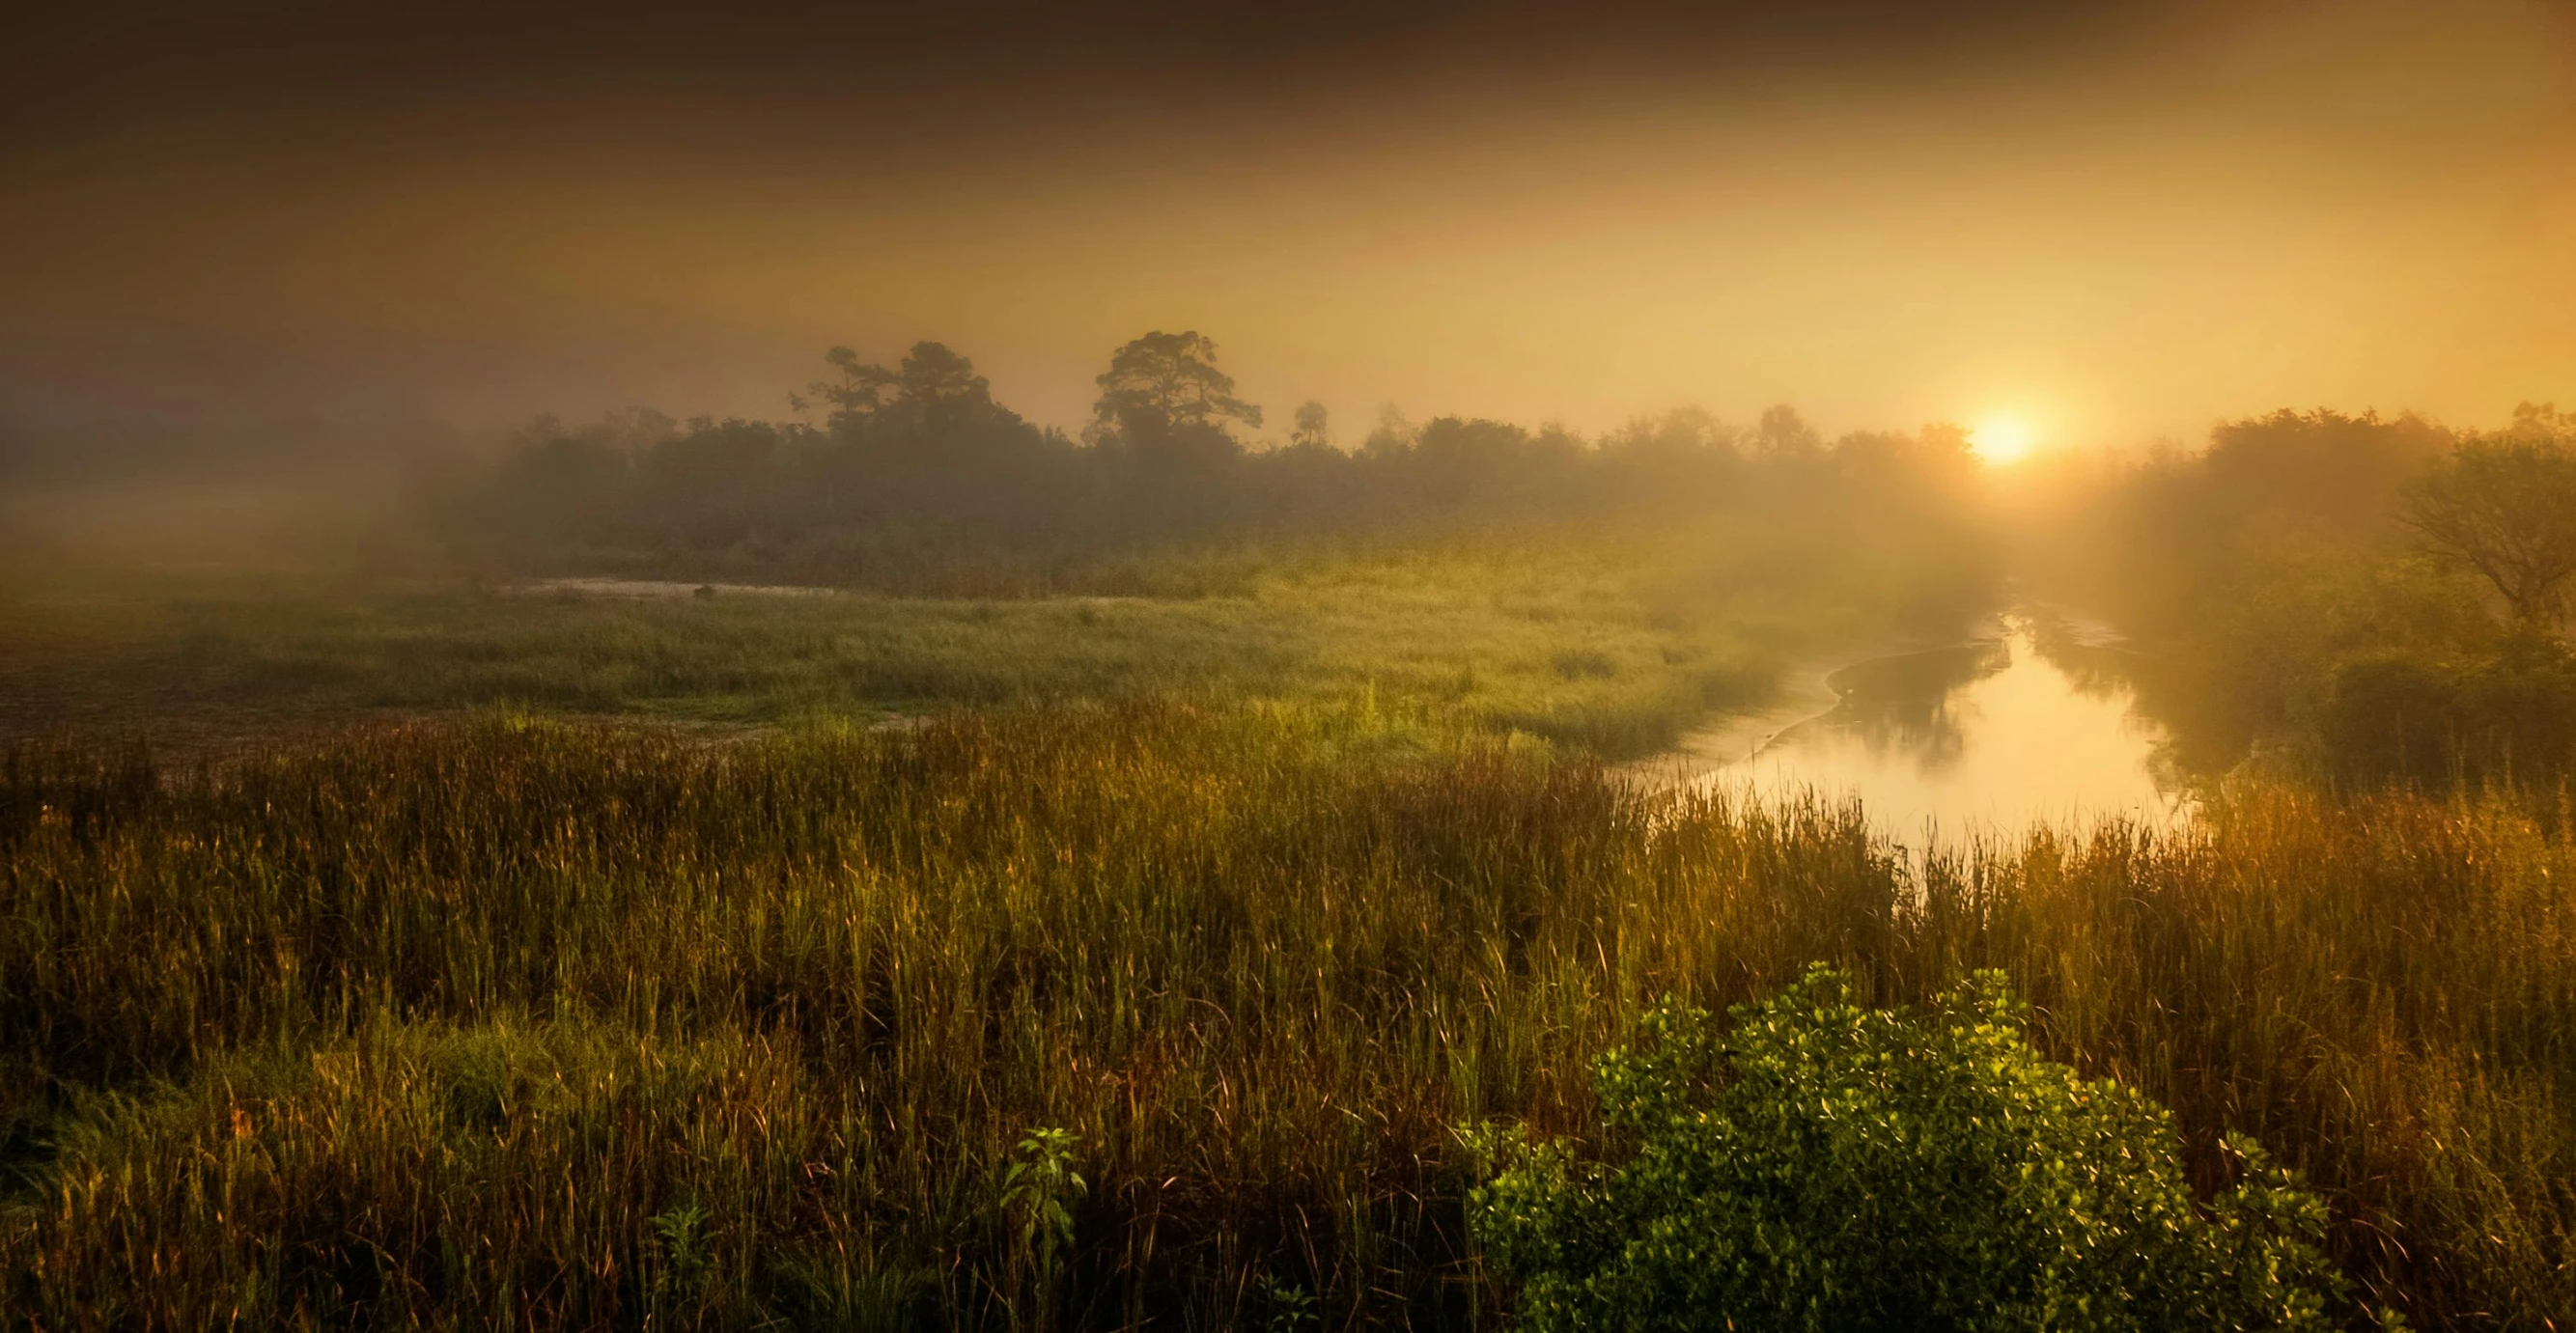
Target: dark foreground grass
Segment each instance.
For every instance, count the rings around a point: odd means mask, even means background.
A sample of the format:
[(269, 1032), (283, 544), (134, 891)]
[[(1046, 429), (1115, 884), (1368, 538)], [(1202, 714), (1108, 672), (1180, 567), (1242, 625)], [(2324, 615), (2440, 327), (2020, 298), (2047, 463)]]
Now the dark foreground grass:
[[(499, 722), (372, 732), (189, 776), (77, 754), (20, 755), (0, 783), (0, 1095), (8, 1098), (10, 1180), (0, 1216), (0, 1315), (11, 1328), (1168, 1326), (1257, 1325), (1313, 1294), (1322, 1325), (1474, 1326), (1505, 1309), (1462, 1236), (1460, 1124), (1502, 1115), (1560, 1134), (1586, 1123), (1586, 1063), (1666, 990), (1714, 1005), (1771, 992), (1816, 959), (1850, 968), (1880, 1000), (1919, 999), (1972, 966), (2003, 966), (2039, 1007), (2038, 1039), (2092, 1071), (2133, 1079), (2176, 1110), (2203, 1188), (2219, 1184), (2221, 1129), (2253, 1133), (2330, 1194), (2338, 1255), (2374, 1296), (2435, 1327), (2576, 1325), (2576, 845), (2515, 807), (2394, 800), (2341, 809), (2274, 792), (2224, 803), (2206, 835), (2161, 842), (2119, 830), (1911, 869), (1872, 845), (1856, 810), (1757, 810), (1626, 786), (1595, 765), (1470, 744), (1422, 759), (1359, 743), (1360, 713), (1139, 705), (957, 716), (914, 732), (785, 735), (732, 744)], [(1060, 1264), (1002, 1201), (1015, 1143), (1048, 1125), (1073, 1130), (1084, 1193)]]

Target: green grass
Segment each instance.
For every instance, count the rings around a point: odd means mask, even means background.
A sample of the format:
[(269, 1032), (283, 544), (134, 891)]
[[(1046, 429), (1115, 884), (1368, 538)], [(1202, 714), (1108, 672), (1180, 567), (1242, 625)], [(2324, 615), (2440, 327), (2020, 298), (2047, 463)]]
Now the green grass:
[[(2576, 841), (2523, 806), (2392, 799), (2344, 807), (2266, 789), (2227, 796), (2198, 835), (2047, 838), (1911, 870), (1849, 808), (1748, 809), (1626, 785), (1592, 762), (1472, 738), (1411, 754), (1366, 707), (1128, 704), (954, 714), (915, 730), (800, 729), (714, 746), (677, 734), (496, 721), (373, 731), (177, 774), (90, 752), (20, 753), (0, 781), (0, 1070), (10, 1181), (0, 1212), (0, 1321), (17, 1328), (1118, 1326), (1258, 1323), (1294, 1288), (1314, 1293), (1325, 1325), (1471, 1326), (1503, 1308), (1461, 1235), (1459, 1125), (1506, 1116), (1555, 1134), (1589, 1123), (1587, 1064), (1665, 991), (1711, 1007), (1772, 992), (1819, 959), (1851, 969), (1873, 1002), (1921, 1000), (1969, 967), (2003, 967), (2037, 1007), (2036, 1039), (2054, 1056), (2131, 1081), (2175, 1109), (2201, 1189), (2219, 1184), (2218, 1133), (2243, 1130), (2307, 1173), (2335, 1204), (2334, 1251), (2368, 1291), (2431, 1327), (2568, 1327), (2576, 1308)], [(1050, 1125), (1078, 1134), (1074, 1242), (1054, 1285), (1000, 1201), (1014, 1144)]]
[(1244, 577), (1241, 596), (1184, 599), (1089, 597), (983, 601), (749, 594), (647, 599), (430, 582), (215, 581), (193, 589), (168, 583), (24, 590), (0, 607), (19, 631), (17, 648), (0, 652), (0, 683), (20, 702), (0, 711), (0, 732), (34, 733), (68, 718), (91, 731), (133, 728), (172, 746), (206, 730), (253, 737), (362, 709), (412, 713), (495, 705), (737, 726), (1032, 701), (1113, 700), (1185, 693), (1208, 699), (1371, 706), (1433, 734), (1467, 727), (1632, 755), (1656, 751), (1711, 711), (1755, 702), (1769, 687), (1777, 654), (1834, 626), (1754, 624), (1734, 611), (1681, 615), (1654, 598), (1638, 569), (1558, 549), (1539, 552), (1283, 559)]

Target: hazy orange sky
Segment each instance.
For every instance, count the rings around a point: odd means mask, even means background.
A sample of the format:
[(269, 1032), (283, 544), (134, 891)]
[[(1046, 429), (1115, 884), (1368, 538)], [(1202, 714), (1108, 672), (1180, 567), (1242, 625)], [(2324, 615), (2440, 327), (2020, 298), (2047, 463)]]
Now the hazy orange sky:
[(715, 20), (634, 7), (354, 16), (321, 6), (169, 8), (53, 20), (0, 104), (0, 406), (34, 417), (122, 411), (418, 411), (467, 421), (645, 403), (671, 411), (776, 415), (834, 342), (889, 359), (914, 338), (940, 338), (975, 358), (1002, 399), (1042, 422), (1078, 426), (1110, 347), (1149, 328), (1203, 330), (1277, 426), (1299, 399), (1322, 398), (1353, 440), (1383, 405), (1598, 427), (1688, 402), (1740, 420), (1785, 399), (1831, 429), (2021, 413), (2055, 443), (2198, 436), (2211, 419), (2287, 405), (2422, 410), (2464, 425), (2500, 420), (2519, 398), (2576, 400), (2576, 17), (2557, 1), (2369, 2), (2190, 5), (1826, 4), (1783, 13), (1723, 6), (1319, 6), (1296, 14), (1151, 5), (995, 7), (970, 14), (767, 10)]

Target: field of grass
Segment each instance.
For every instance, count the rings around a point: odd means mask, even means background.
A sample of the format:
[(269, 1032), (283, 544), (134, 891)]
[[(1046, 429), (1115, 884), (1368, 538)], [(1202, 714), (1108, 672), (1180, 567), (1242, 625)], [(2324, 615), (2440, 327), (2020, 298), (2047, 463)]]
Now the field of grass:
[[(1915, 868), (1872, 843), (1857, 810), (1752, 809), (1624, 784), (1592, 760), (1468, 737), (1428, 750), (1383, 743), (1400, 725), (1364, 706), (1132, 703), (954, 713), (918, 728), (799, 727), (716, 746), (671, 732), (508, 721), (415, 723), (174, 774), (94, 751), (19, 752), (0, 779), (0, 1098), (7, 1098), (0, 1320), (17, 1329), (1260, 1326), (1310, 1294), (1321, 1326), (1480, 1327), (1505, 1308), (1461, 1234), (1459, 1126), (1500, 1116), (1567, 1133), (1587, 1124), (1587, 1062), (1665, 991), (1717, 1005), (1770, 992), (1818, 959), (1850, 968), (1878, 1000), (1919, 999), (1970, 967), (2004, 967), (2038, 1007), (2037, 1039), (2088, 1070), (2128, 1078), (2173, 1108), (2207, 1186), (2222, 1128), (2259, 1137), (2333, 1200), (2336, 1252), (2370, 1295), (2433, 1327), (2569, 1327), (2576, 1301), (2576, 839), (2526, 806), (2392, 799), (2342, 807), (2275, 790), (2235, 793), (2190, 837), (2042, 838)], [(1003, 1182), (1031, 1130), (1073, 1133), (1070, 1248), (1052, 1256)]]
[(1513, 733), (1625, 756), (1655, 751), (1709, 712), (1759, 700), (1782, 652), (1853, 627), (1825, 612), (1767, 619), (1739, 608), (1682, 610), (1651, 595), (1636, 568), (1555, 551), (1280, 561), (1240, 575), (1229, 596), (951, 600), (719, 591), (713, 597), (624, 596), (543, 586), (298, 578), (77, 582), (16, 591), (0, 608), (16, 632), (0, 658), (0, 735), (128, 731), (180, 749), (190, 737), (254, 737), (367, 711), (409, 714), (501, 705), (543, 712), (632, 715), (729, 727), (1036, 701), (1113, 700), (1185, 694), (1205, 699), (1369, 706), (1423, 731)]

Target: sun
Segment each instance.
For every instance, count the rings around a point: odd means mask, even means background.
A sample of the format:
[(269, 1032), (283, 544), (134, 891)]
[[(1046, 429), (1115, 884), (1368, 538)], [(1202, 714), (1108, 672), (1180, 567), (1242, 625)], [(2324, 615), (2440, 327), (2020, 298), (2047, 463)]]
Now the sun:
[(2035, 444), (2033, 433), (2023, 420), (2010, 416), (1995, 416), (1980, 422), (1970, 434), (1970, 444), (1973, 451), (1981, 460), (1991, 465), (2004, 465), (2019, 461), (2031, 453)]

